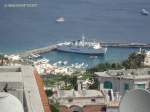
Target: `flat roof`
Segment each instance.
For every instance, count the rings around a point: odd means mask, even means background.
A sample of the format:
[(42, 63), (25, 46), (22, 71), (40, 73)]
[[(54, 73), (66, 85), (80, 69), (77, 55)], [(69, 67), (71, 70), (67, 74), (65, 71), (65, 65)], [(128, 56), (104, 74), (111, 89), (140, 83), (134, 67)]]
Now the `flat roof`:
[(101, 91), (95, 90), (82, 90), (78, 91), (72, 90), (58, 90), (59, 92), (60, 97), (64, 98), (71, 97), (77, 98), (78, 97), (103, 97), (103, 95)]
[(40, 95), (38, 86), (33, 72), (34, 72), (34, 68), (31, 66), (3, 66), (1, 67), (0, 68), (0, 83), (3, 82), (22, 82), (23, 84), (23, 89), (25, 96), (26, 103), (27, 107), (27, 112), (44, 112), (43, 103), (42, 105), (41, 97)]
[(110, 78), (110, 77), (117, 78), (132, 79), (146, 79), (150, 78), (150, 68), (141, 68), (139, 69), (130, 69), (124, 70), (126, 69), (118, 70), (110, 70), (102, 72), (96, 72), (94, 73), (96, 76)]
[(29, 112), (34, 112), (32, 111), (37, 112), (44, 112), (43, 104), (42, 104), (40, 95), (38, 87), (36, 81), (36, 79), (35, 79), (33, 71), (35, 69), (31, 66), (22, 66), (22, 73), (24, 85), (24, 89), (25, 97), (27, 101), (27, 105), (28, 109)]
[(22, 76), (21, 72), (0, 72), (0, 82), (22, 82)]

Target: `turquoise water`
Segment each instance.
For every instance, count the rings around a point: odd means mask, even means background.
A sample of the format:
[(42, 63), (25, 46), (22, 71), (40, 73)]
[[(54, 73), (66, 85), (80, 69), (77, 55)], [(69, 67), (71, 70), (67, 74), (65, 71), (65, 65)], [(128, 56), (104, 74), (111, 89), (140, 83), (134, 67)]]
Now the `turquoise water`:
[(59, 61), (68, 61), (69, 66), (70, 64), (79, 63), (81, 64), (83, 61), (84, 63), (90, 65), (87, 67), (91, 67), (95, 65), (100, 63), (111, 62), (120, 62), (126, 59), (127, 59), (128, 55), (133, 52), (140, 50), (136, 48), (108, 48), (108, 50), (105, 56), (98, 56), (95, 58), (88, 55), (79, 54), (71, 53), (67, 53), (63, 52), (53, 51), (49, 53), (47, 53), (43, 55), (42, 56), (49, 59), (51, 64), (52, 64)]

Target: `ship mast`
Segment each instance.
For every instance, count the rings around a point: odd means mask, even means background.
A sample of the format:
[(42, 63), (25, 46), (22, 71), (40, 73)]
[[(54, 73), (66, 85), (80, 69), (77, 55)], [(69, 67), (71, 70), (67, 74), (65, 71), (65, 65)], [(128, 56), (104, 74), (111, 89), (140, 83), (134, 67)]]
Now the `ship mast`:
[(85, 44), (85, 37), (83, 32), (82, 37), (82, 45), (84, 48)]

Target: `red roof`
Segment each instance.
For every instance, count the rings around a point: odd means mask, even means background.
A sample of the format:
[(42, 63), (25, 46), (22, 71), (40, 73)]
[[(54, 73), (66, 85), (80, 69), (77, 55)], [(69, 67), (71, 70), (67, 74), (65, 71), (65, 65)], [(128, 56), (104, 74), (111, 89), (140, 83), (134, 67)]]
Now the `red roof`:
[(37, 72), (38, 71), (34, 70), (34, 74), (38, 87), (41, 99), (43, 105), (44, 111), (45, 112), (51, 112), (50, 107), (49, 105), (47, 96), (45, 92), (43, 82), (40, 76)]

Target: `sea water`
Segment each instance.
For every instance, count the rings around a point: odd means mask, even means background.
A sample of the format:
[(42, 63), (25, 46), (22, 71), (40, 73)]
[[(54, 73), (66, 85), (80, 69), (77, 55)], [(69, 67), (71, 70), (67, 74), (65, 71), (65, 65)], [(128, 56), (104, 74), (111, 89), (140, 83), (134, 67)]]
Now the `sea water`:
[(128, 58), (128, 55), (131, 53), (136, 52), (140, 49), (136, 48), (108, 48), (107, 53), (104, 55), (95, 55), (95, 56), (80, 54), (72, 53), (68, 53), (64, 52), (54, 51), (47, 53), (43, 54), (42, 56), (50, 60), (50, 63), (53, 64), (59, 62), (66, 62), (64, 61), (68, 62), (68, 65), (75, 64), (80, 64), (84, 63), (84, 65), (88, 65), (88, 68), (92, 67), (100, 63), (120, 63)]
[[(141, 9), (147, 9), (150, 13), (150, 0), (43, 0), (45, 1), (37, 0), (0, 0), (0, 53), (11, 53), (19, 51), (42, 47), (46, 46), (50, 44), (55, 44), (61, 42), (79, 39), (81, 38), (81, 35), (83, 32), (88, 39), (94, 39), (98, 41), (117, 42), (131, 42), (150, 43), (150, 16), (144, 16), (140, 14)], [(90, 64), (109, 61), (120, 60), (127, 58), (127, 55), (135, 49), (121, 49), (119, 48), (115, 49), (113, 48), (108, 50), (108, 52), (105, 57), (100, 57), (92, 59), (87, 56), (72, 54), (60, 53), (56, 52), (52, 52), (45, 55), (47, 57), (52, 61), (63, 60), (69, 60), (74, 61), (70, 63), (73, 63), (78, 61), (80, 62), (84, 61)], [(56, 19), (62, 15), (66, 20), (62, 23), (57, 23)], [(77, 58), (71, 58), (75, 56)]]

